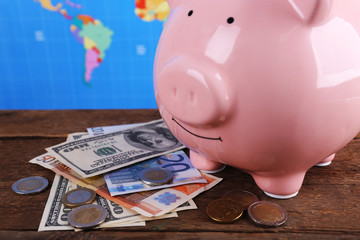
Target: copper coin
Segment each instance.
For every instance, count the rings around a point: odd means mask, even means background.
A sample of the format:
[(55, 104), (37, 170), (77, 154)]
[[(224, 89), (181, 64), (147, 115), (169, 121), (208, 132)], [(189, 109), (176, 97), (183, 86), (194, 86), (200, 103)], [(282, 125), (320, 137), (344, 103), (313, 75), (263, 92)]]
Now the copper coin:
[(107, 210), (103, 207), (98, 205), (88, 204), (76, 208), (69, 213), (68, 217), (68, 221), (70, 225), (76, 228), (86, 229), (87, 228), (91, 228), (96, 226), (104, 222), (108, 214)]
[(249, 206), (248, 211), (249, 216), (255, 223), (263, 226), (274, 227), (279, 226), (285, 223), (287, 219), (287, 214), (285, 210), (280, 206), (277, 204), (271, 202), (265, 201), (258, 201), (260, 202), (256, 202)]
[(231, 191), (226, 193), (221, 197), (231, 199), (237, 201), (243, 206), (244, 210), (247, 210), (250, 205), (255, 202), (259, 201), (258, 197), (254, 194), (250, 192), (243, 190), (239, 190), (235, 191)]
[(96, 194), (93, 190), (86, 188), (79, 188), (70, 191), (65, 194), (62, 199), (63, 204), (68, 207), (73, 208), (83, 205), (92, 203), (94, 200), (96, 196)]
[(207, 205), (206, 211), (207, 215), (213, 220), (219, 223), (232, 223), (236, 221), (241, 217), (243, 213), (243, 209), (242, 205), (238, 202), (231, 199), (221, 198), (220, 199), (214, 200)]
[(139, 177), (141, 181), (147, 185), (152, 186), (158, 186), (166, 184), (172, 181), (173, 177), (173, 173), (170, 170), (162, 168), (156, 167), (152, 168), (148, 168), (144, 169), (139, 173)]

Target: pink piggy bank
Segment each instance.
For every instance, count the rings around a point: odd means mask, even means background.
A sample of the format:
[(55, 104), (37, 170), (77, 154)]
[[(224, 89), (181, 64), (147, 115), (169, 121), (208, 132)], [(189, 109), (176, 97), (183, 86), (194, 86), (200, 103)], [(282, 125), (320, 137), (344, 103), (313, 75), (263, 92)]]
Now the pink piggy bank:
[(360, 0), (174, 0), (168, 0), (171, 11), (158, 45), (154, 69), (154, 88), (158, 107), (162, 117), (174, 135), (189, 148), (192, 164), (200, 170), (215, 171), (228, 164), (252, 175), (257, 185), (269, 196), (280, 198), (289, 198), (295, 196), (301, 187), (305, 174), (312, 166), (329, 164), (337, 151), (354, 138), (360, 129), (360, 25)]

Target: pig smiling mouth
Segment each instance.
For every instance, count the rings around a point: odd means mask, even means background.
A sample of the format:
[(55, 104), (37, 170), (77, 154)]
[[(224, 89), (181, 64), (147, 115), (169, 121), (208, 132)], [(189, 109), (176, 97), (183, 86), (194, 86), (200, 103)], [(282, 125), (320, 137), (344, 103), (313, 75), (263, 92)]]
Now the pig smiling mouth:
[(215, 138), (206, 137), (195, 134), (188, 130), (177, 121), (176, 120), (173, 116), (172, 119), (172, 120), (183, 129), (187, 132), (197, 137), (209, 140), (218, 140), (222, 142), (222, 141), (221, 137)]

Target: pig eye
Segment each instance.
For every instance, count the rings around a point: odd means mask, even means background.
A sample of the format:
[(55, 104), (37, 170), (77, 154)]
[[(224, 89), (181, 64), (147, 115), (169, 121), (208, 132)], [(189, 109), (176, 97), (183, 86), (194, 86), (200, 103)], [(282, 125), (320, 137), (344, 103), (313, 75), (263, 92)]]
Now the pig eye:
[(234, 22), (234, 18), (233, 17), (229, 17), (227, 20), (228, 25), (229, 24), (232, 24)]
[(188, 12), (188, 16), (191, 16), (193, 14), (193, 10), (191, 10)]

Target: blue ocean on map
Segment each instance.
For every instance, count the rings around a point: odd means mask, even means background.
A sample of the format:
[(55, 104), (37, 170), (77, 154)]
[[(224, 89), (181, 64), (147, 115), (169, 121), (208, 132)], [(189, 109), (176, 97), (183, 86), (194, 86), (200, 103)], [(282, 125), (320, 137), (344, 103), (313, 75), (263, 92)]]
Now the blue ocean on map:
[(165, 0), (107, 0), (103, 1), (89, 0), (12, 0), (13, 1), (0, 1), (0, 109), (119, 109), (156, 108), (153, 86), (153, 65), (157, 44), (169, 11), (168, 6)]

